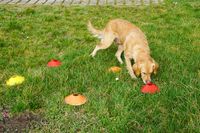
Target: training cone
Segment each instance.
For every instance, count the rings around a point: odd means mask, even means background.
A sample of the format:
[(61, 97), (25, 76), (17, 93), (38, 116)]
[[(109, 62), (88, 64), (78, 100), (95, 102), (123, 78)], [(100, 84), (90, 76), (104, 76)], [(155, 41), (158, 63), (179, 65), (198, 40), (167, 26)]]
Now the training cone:
[(121, 71), (121, 68), (117, 66), (114, 66), (109, 68), (109, 72), (111, 72), (116, 73)]
[(87, 100), (85, 96), (78, 94), (72, 94), (70, 95), (65, 97), (65, 103), (70, 105), (77, 106), (84, 104)]
[(150, 82), (151, 83), (148, 83), (141, 88), (141, 92), (144, 93), (155, 94), (153, 93), (160, 92), (160, 89), (158, 88), (159, 87), (154, 84)]
[(54, 59), (52, 60), (49, 62), (48, 62), (47, 66), (50, 67), (57, 67), (61, 65), (61, 62), (57, 60)]
[(17, 76), (13, 76), (8, 80), (6, 81), (6, 85), (11, 86), (18, 85), (24, 82), (25, 78), (22, 76), (15, 75)]

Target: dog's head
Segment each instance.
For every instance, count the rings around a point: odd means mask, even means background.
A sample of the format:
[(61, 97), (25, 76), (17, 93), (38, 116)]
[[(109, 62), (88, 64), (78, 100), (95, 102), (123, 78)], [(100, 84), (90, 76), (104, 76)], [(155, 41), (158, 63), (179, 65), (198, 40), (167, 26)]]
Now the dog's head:
[(144, 61), (136, 62), (133, 66), (134, 73), (138, 76), (141, 75), (141, 77), (143, 81), (145, 84), (149, 82), (151, 82), (151, 75), (152, 73), (156, 74), (159, 66), (158, 63), (157, 63), (153, 60), (146, 60), (148, 61)]

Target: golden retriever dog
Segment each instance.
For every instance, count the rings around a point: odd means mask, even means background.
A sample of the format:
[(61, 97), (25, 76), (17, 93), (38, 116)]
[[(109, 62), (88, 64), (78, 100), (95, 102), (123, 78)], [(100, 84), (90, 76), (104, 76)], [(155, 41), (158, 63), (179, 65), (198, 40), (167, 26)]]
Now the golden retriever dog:
[[(115, 55), (120, 63), (122, 64), (123, 62), (121, 58), (121, 55), (124, 50), (124, 55), (127, 68), (129, 73), (132, 78), (136, 79), (135, 73), (137, 75), (141, 75), (142, 80), (145, 84), (149, 82), (151, 82), (151, 75), (152, 73), (156, 73), (159, 66), (158, 65), (150, 55), (150, 51), (147, 40), (143, 32), (137, 27), (131, 23), (125, 20), (119, 19), (115, 19), (109, 21), (103, 30), (99, 30), (93, 27), (90, 21), (88, 23), (88, 29), (93, 35), (97, 37), (101, 40), (100, 42), (95, 48), (91, 54), (92, 58), (96, 55), (97, 51), (103, 49), (107, 49), (115, 41), (118, 45), (118, 49)], [(132, 68), (131, 60), (133, 59), (135, 63)]]

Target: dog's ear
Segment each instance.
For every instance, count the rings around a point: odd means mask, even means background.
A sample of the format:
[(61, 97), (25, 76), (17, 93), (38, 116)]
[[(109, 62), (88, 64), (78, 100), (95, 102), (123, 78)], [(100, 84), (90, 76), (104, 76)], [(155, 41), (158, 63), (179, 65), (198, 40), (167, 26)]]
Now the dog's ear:
[(154, 61), (153, 66), (153, 73), (156, 74), (157, 74), (158, 69), (159, 67), (158, 63)]
[(141, 74), (141, 70), (139, 66), (139, 63), (135, 63), (133, 66), (133, 70), (137, 77), (138, 76)]

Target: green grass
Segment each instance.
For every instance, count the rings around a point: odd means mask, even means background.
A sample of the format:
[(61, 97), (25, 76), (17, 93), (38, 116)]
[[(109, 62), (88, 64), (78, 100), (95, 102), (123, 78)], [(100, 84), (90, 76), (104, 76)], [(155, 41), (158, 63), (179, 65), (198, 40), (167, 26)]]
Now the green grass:
[[(200, 22), (200, 2), (195, 1), (191, 2), (178, 1), (177, 6), (171, 2), (158, 6), (122, 7), (73, 7), (51, 6), (39, 6), (33, 7), (0, 5), (0, 106), (4, 106), (8, 107), (13, 115), (22, 112), (27, 111), (41, 112), (49, 123), (39, 126), (32, 132), (78, 132), (143, 132), (200, 132), (200, 126)], [(99, 40), (91, 36), (87, 29), (86, 24), (88, 20), (91, 20), (95, 26), (100, 28), (104, 27), (107, 21), (113, 18), (121, 18), (126, 19), (140, 27), (145, 33), (148, 39), (153, 57), (160, 65), (160, 69), (157, 75), (153, 77), (153, 82), (157, 84), (160, 88), (161, 92), (154, 95), (145, 95), (140, 92), (140, 88), (143, 83), (139, 77), (137, 81), (132, 80), (127, 72), (125, 65), (121, 65), (123, 71), (118, 74), (114, 74), (107, 72), (108, 68), (115, 65), (120, 65), (114, 55), (117, 49), (114, 45), (108, 49), (103, 51), (99, 51), (94, 59), (89, 56), (92, 51)], [(64, 97), (75, 92), (81, 93), (88, 97), (88, 101), (84, 106), (75, 107), (69, 106), (64, 103)], [(10, 77), (15, 74), (24, 76), (26, 79), (24, 83), (18, 86), (12, 87), (7, 87), (4, 82)], [(46, 63), (53, 58), (58, 59), (62, 62), (62, 66), (57, 68), (47, 68)], [(119, 81), (114, 80), (119, 76)]]

